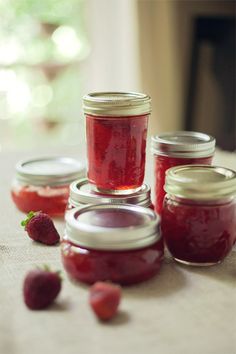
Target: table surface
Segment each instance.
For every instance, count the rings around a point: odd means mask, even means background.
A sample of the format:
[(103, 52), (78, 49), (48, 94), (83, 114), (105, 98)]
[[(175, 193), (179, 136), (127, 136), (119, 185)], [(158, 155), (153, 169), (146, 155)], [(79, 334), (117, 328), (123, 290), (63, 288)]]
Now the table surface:
[[(88, 305), (88, 286), (77, 285), (69, 281), (64, 272), (62, 290), (56, 302), (49, 309), (41, 311), (29, 311), (24, 304), (22, 297), (22, 284), (26, 273), (36, 265), (47, 264), (54, 269), (62, 269), (59, 246), (49, 247), (32, 242), (26, 235), (19, 223), (25, 216), (17, 210), (11, 201), (9, 191), (16, 161), (29, 155), (28, 153), (10, 152), (1, 152), (0, 157), (1, 168), (0, 187), (0, 317), (0, 354), (43, 354), (53, 353), (80, 354), (134, 354), (187, 354), (236, 354), (236, 251), (234, 250), (222, 264), (207, 268), (190, 268), (176, 264), (170, 257), (166, 257), (159, 275), (152, 280), (136, 286), (123, 288), (123, 296), (119, 314), (111, 323), (101, 323), (95, 318)], [(236, 169), (236, 156), (220, 153), (216, 157), (216, 163)], [(146, 181), (152, 182), (151, 163), (148, 161)], [(57, 220), (56, 225), (60, 233), (63, 234), (64, 222)]]

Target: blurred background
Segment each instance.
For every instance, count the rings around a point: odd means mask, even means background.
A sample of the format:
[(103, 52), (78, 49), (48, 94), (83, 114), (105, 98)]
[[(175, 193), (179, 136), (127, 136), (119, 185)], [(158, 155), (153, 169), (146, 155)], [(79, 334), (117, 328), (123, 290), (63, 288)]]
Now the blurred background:
[(171, 130), (195, 130), (210, 133), (216, 137), (218, 146), (222, 149), (232, 151), (236, 149), (235, 77), (236, 49), (235, 18), (236, 14), (235, 1), (221, 0), (196, 1), (172, 0), (6, 0), (0, 0), (0, 150), (67, 147), (75, 147), (85, 143), (84, 121), (82, 111), (82, 96), (91, 91), (115, 90), (142, 91), (149, 94), (152, 98), (153, 111), (150, 120), (149, 135)]

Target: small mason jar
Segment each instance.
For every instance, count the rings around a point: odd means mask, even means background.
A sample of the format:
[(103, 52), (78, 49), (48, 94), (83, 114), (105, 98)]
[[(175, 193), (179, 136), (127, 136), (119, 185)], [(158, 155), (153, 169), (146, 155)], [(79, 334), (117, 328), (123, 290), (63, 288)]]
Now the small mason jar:
[(103, 92), (87, 94), (83, 99), (83, 107), (86, 119), (87, 150), (88, 168), (88, 176), (89, 182), (95, 185), (97, 189), (105, 193), (119, 194), (132, 193), (141, 187), (144, 179), (146, 150), (146, 143), (148, 119), (151, 110), (150, 97), (142, 93), (120, 92)]
[(67, 205), (69, 194), (69, 186), (73, 180), (83, 177), (85, 174), (85, 169), (83, 164), (79, 161), (75, 159), (67, 157), (41, 157), (22, 161), (21, 161), (16, 164), (16, 175), (11, 188), (11, 195), (14, 202), (18, 209), (26, 213), (30, 211), (41, 211), (53, 216), (63, 216)]
[(62, 260), (64, 267), (69, 275), (72, 279), (86, 283), (91, 284), (97, 281), (109, 281), (125, 285), (129, 285), (147, 280), (157, 274), (159, 271), (163, 257), (163, 244), (162, 239), (159, 233), (159, 217), (151, 209), (133, 205), (125, 204), (97, 204), (73, 209), (66, 214), (66, 224), (65, 235), (61, 245)]
[(209, 135), (203, 133), (187, 131), (177, 131), (175, 132), (169, 132), (158, 135), (152, 137), (152, 145), (151, 150), (154, 155), (155, 177), (155, 209), (158, 214), (161, 214), (164, 196), (165, 196), (164, 186), (165, 182), (165, 171), (171, 167), (189, 164), (204, 164), (211, 165), (215, 148), (215, 139)]
[(166, 177), (165, 190), (167, 193), (164, 200), (161, 223), (162, 235), (169, 251), (176, 261), (189, 265), (206, 266), (213, 265), (222, 261), (230, 252), (236, 239), (236, 172), (232, 170), (221, 167), (198, 165), (188, 165), (170, 168), (167, 172)]
[(147, 207), (154, 209), (154, 207), (151, 201), (151, 195), (150, 186), (146, 184), (143, 184), (140, 190), (131, 194), (115, 195), (103, 194), (93, 189), (93, 185), (89, 183), (88, 179), (81, 179), (71, 183), (70, 188), (69, 200), (68, 201), (67, 210), (71, 210), (72, 208), (84, 206), (91, 204), (111, 203), (112, 204), (132, 204)]

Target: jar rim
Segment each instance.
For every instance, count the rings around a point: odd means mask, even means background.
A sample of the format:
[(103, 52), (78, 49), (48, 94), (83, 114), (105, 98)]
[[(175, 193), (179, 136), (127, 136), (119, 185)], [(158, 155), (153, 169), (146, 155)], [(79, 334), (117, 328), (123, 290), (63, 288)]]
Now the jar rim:
[(169, 195), (173, 195), (177, 197), (196, 200), (215, 200), (227, 197), (231, 197), (236, 195), (236, 171), (219, 166), (199, 165), (183, 165), (170, 168), (166, 172), (166, 176), (164, 189)]
[(90, 114), (94, 116), (111, 117), (119, 117), (140, 116), (150, 114), (151, 110), (151, 100), (150, 96), (142, 93), (132, 92), (93, 92), (88, 94), (83, 97), (83, 109), (85, 114)]
[[(104, 250), (127, 250), (143, 248), (153, 244), (161, 238), (159, 231), (159, 217), (155, 212), (148, 208), (129, 204), (107, 204), (103, 203), (101, 204), (89, 205), (78, 208), (75, 208), (67, 212), (65, 217), (66, 221), (65, 236), (66, 234), (67, 239), (76, 245), (83, 247)], [(120, 227), (108, 227), (84, 224), (79, 220), (79, 216), (89, 211), (94, 211), (97, 210), (118, 210), (135, 213), (146, 218), (146, 222), (140, 225)]]
[(131, 194), (106, 194), (96, 190), (94, 186), (90, 184), (87, 178), (83, 178), (72, 182), (70, 185), (70, 192), (69, 201), (71, 205), (78, 206), (82, 204), (95, 204), (106, 203), (117, 204), (115, 203), (122, 204), (136, 204), (144, 206), (148, 206), (151, 204), (150, 191), (150, 186), (147, 184), (143, 184), (139, 190)]
[(152, 136), (151, 141), (151, 149), (153, 154), (175, 157), (191, 158), (212, 156), (214, 152), (215, 148), (215, 138), (208, 134), (199, 132), (191, 131), (175, 131), (171, 132), (165, 132), (158, 135)]
[(29, 159), (26, 159), (18, 161), (15, 167), (16, 171), (16, 177), (19, 182), (27, 184), (31, 184), (37, 186), (54, 186), (58, 185), (69, 184), (77, 178), (84, 176), (85, 172), (85, 168), (84, 164), (80, 161), (71, 157), (57, 156), (43, 156)]

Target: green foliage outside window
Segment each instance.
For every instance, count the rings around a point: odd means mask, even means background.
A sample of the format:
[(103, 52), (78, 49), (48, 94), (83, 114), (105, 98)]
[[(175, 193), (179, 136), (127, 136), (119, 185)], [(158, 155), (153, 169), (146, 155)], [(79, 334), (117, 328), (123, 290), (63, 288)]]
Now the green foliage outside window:
[[(61, 135), (65, 140), (65, 125), (72, 122), (77, 122), (80, 126), (81, 94), (84, 79), (80, 64), (88, 55), (89, 49), (83, 17), (84, 13), (85, 1), (77, 0), (0, 0), (0, 11), (1, 15), (0, 30), (0, 124), (4, 129), (4, 133), (0, 134), (0, 145), (2, 139), (14, 140), (15, 145), (36, 145), (40, 140), (52, 145), (60, 143)], [(31, 139), (34, 134), (39, 135), (39, 139)]]

